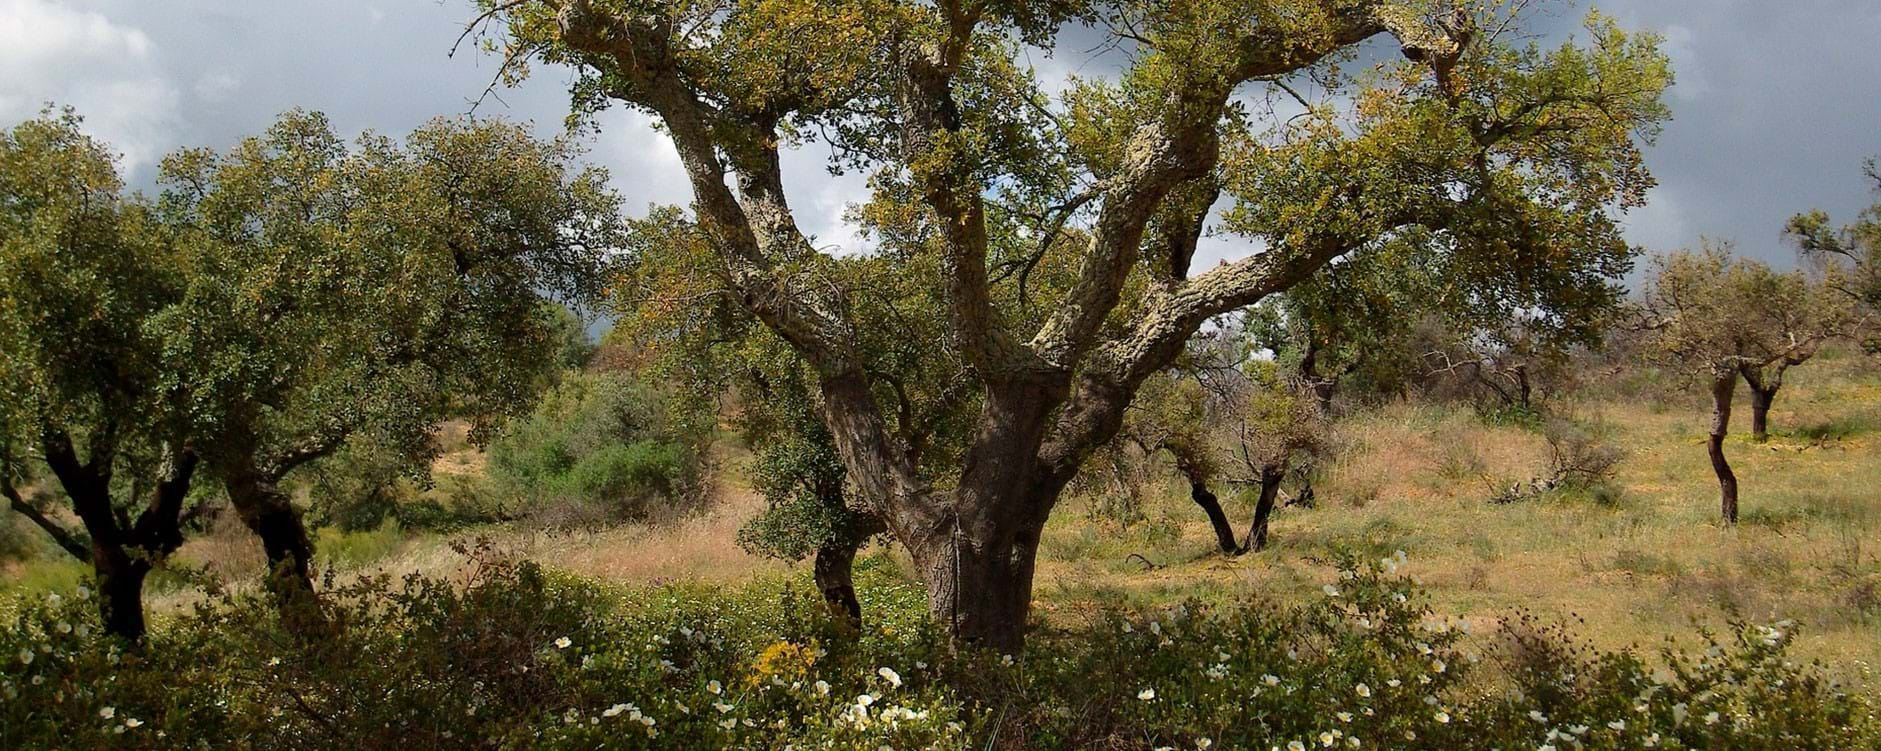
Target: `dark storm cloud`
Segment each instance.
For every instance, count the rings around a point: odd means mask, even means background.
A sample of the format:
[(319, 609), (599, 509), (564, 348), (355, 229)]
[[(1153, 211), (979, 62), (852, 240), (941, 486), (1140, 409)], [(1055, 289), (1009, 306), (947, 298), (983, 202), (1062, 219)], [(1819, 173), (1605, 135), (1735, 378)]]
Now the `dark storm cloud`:
[[(234, 0), (0, 0), (0, 120), (16, 122), (50, 99), (79, 106), (97, 132), (119, 146), (136, 181), (147, 186), (155, 160), (165, 151), (183, 145), (226, 146), (292, 106), (322, 110), (345, 132), (404, 133), (431, 117), (465, 112), (490, 81), (496, 62), (472, 50), (446, 56), (471, 11), (468, 1), (239, 2)], [(1621, 0), (1600, 5), (1628, 26), (1664, 33), (1681, 82), (1669, 98), (1676, 116), (1649, 157), (1660, 182), (1651, 205), (1628, 218), (1631, 239), (1658, 250), (1694, 244), (1701, 233), (1736, 240), (1743, 252), (1785, 262), (1791, 257), (1777, 235), (1783, 220), (1796, 211), (1819, 206), (1845, 218), (1871, 200), (1859, 162), (1881, 152), (1881, 45), (1881, 4), (1868, 0), (1801, 0), (1779, 3), (1744, 0)], [(610, 167), (632, 206), (689, 200), (675, 156), (643, 116), (610, 112), (591, 158)], [(840, 220), (844, 205), (863, 195), (860, 177), (833, 179), (822, 169), (821, 153), (806, 151), (787, 160), (798, 211), (823, 243), (854, 247)], [(534, 121), (544, 133), (558, 130), (567, 111), (566, 71), (547, 70), (478, 112)], [(1099, 73), (1106, 66), (1068, 48), (1053, 57), (1033, 56), (1044, 77)], [(1587, 6), (1557, 4), (1535, 20), (1537, 29), (1553, 39), (1574, 31)], [(1219, 255), (1239, 255), (1234, 243), (1212, 249)]]

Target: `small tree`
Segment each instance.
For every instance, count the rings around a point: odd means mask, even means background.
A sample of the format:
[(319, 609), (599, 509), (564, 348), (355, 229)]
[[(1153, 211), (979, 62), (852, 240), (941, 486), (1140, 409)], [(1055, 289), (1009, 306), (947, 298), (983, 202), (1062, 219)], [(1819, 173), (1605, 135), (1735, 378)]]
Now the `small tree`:
[[(1870, 352), (1881, 352), (1881, 341), (1875, 340), (1869, 327), (1881, 318), (1881, 203), (1876, 203), (1865, 210), (1852, 224), (1840, 229), (1832, 227), (1829, 216), (1820, 210), (1797, 215), (1786, 225), (1786, 233), (1797, 245), (1805, 261), (1811, 262), (1824, 277), (1824, 288), (1844, 297), (1859, 307), (1859, 334), (1867, 338), (1862, 342)], [(1881, 192), (1881, 161), (1869, 160), (1865, 173)]]
[(1738, 483), (1724, 453), (1737, 381), (1742, 377), (1752, 386), (1753, 425), (1756, 441), (1767, 438), (1767, 413), (1787, 369), (1811, 359), (1823, 343), (1845, 331), (1850, 319), (1848, 306), (1801, 272), (1779, 273), (1754, 260), (1733, 257), (1726, 245), (1708, 243), (1700, 253), (1681, 252), (1657, 258), (1652, 276), (1640, 297), (1646, 327), (1653, 332), (1655, 359), (1707, 383), (1714, 410), (1707, 448), (1720, 485), (1722, 518), (1733, 524), (1738, 518)]
[(494, 419), (527, 406), (559, 355), (555, 310), (543, 304), (542, 293), (590, 294), (603, 256), (618, 243), (618, 202), (598, 170), (576, 168), (571, 142), (535, 140), (524, 127), (492, 121), (435, 120), (399, 142), (368, 133), (351, 149), (335, 136), (323, 115), (297, 111), (223, 155), (200, 149), (177, 152), (162, 162), (163, 214), (182, 248), (183, 295), (147, 327), (162, 340), (163, 388), (186, 399), (189, 432), (243, 522), (261, 538), (271, 568), (270, 585), (285, 604), (312, 599), (312, 544), (283, 479), (363, 434), (420, 473), (436, 452), (435, 427), (445, 417), (468, 416), (476, 422), (475, 438), (486, 437)]
[[(0, 389), (0, 488), (12, 509), (46, 532), (66, 552), (92, 565), (104, 628), (128, 640), (140, 639), (145, 630), (141, 588), (148, 573), (181, 545), (189, 491), (200, 461), (196, 446), (182, 427), (167, 388), (162, 342), (151, 330), (164, 310), (181, 298), (185, 284), (182, 257), (142, 199), (126, 195), (107, 147), (82, 134), (76, 114), (51, 110), (0, 135)], [(24, 492), (27, 484), (48, 472), (82, 525), (83, 532), (69, 529)]]

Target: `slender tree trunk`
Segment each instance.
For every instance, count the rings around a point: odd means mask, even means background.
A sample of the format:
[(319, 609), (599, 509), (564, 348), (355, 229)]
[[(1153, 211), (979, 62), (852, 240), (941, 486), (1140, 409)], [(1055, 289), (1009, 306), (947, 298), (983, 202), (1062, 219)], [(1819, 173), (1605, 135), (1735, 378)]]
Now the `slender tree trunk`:
[(1708, 444), (1709, 457), (1720, 486), (1721, 510), (1723, 520), (1734, 525), (1738, 520), (1738, 489), (1737, 480), (1724, 454), (1724, 442), (1728, 433), (1737, 374), (1733, 373), (1726, 376), (1715, 376), (1712, 386), (1714, 413)]
[(1221, 553), (1232, 555), (1239, 552), (1237, 543), (1232, 526), (1216, 495), (1208, 487), (1206, 474), (1199, 465), (1178, 449), (1175, 451), (1177, 468), (1189, 482), (1192, 501), (1202, 509), (1208, 518), (1217, 540)]
[(852, 630), (861, 626), (861, 609), (853, 580), (853, 565), (859, 546), (857, 541), (827, 542), (817, 549), (813, 563), (813, 578), (832, 615)]
[(1268, 538), (1269, 519), (1276, 503), (1281, 482), (1285, 474), (1284, 467), (1269, 466), (1263, 469), (1260, 476), (1260, 491), (1254, 515), (1246, 541), (1241, 547), (1240, 552), (1258, 552), (1264, 549)]
[(237, 476), (226, 483), (232, 504), (245, 525), (261, 539), (269, 565), (268, 586), (276, 598), (285, 622), (292, 631), (303, 633), (323, 622), (312, 578), (313, 546), (303, 522), (301, 512), (271, 478), (250, 476)]
[(1758, 387), (1753, 384), (1750, 390), (1750, 398), (1752, 410), (1752, 425), (1753, 441), (1761, 443), (1768, 441), (1768, 414), (1777, 391), (1779, 387)]

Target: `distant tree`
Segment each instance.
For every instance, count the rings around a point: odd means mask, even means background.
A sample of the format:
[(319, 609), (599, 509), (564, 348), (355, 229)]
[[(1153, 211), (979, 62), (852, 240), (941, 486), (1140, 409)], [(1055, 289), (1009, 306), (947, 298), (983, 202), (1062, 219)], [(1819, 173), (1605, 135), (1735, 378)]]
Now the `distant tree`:
[[(1041, 531), (1065, 489), (1095, 449), (1111, 440), (1144, 380), (1171, 364), (1205, 322), (1295, 286), (1340, 259), (1373, 251), (1392, 237), (1424, 232), (1455, 272), (1516, 301), (1549, 284), (1572, 285), (1630, 255), (1612, 213), (1642, 201), (1651, 181), (1638, 149), (1666, 115), (1660, 97), (1671, 77), (1655, 41), (1592, 17), (1585, 42), (1549, 49), (1519, 41), (1521, 4), (1376, 0), (1143, 3), (890, 1), (689, 3), (652, 0), (478, 0), (513, 81), (535, 60), (575, 69), (571, 92), (584, 113), (622, 102), (658, 118), (687, 173), (697, 220), (732, 298), (800, 355), (816, 375), (819, 411), (855, 488), (911, 553), (934, 615), (957, 641), (1012, 651), (1023, 645)], [(836, 168), (869, 171), (874, 195), (864, 211), (898, 215), (910, 241), (871, 259), (893, 272), (868, 280), (919, 282), (937, 294), (929, 328), (866, 315), (791, 209), (781, 152), (811, 136), (831, 139)], [(922, 424), (897, 421), (901, 391), (872, 367), (865, 344), (899, 332), (932, 349), (943, 339), (959, 356), (977, 413), (960, 461), (944, 476), (929, 474)], [(1131, 51), (1117, 75), (1077, 81), (1056, 98), (1019, 61), (1026, 46), (1053, 48), (1062, 31), (1095, 28)], [(1260, 118), (1241, 97), (1308, 76), (1345, 96), (1296, 117)], [(1191, 268), (1209, 217), (1262, 251), (1215, 269)], [(1039, 314), (1011, 317), (1001, 298), (1027, 298), (1034, 258), (1065, 278), (1059, 292), (1030, 298)], [(1389, 38), (1403, 60), (1345, 67), (1367, 40)]]
[(1738, 519), (1738, 482), (1723, 452), (1738, 378), (1746, 380), (1752, 389), (1753, 431), (1758, 442), (1767, 439), (1767, 413), (1788, 369), (1812, 359), (1822, 344), (1844, 333), (1851, 319), (1848, 303), (1802, 272), (1779, 273), (1759, 261), (1732, 256), (1728, 245), (1710, 243), (1700, 252), (1679, 252), (1655, 259), (1652, 276), (1640, 294), (1645, 328), (1651, 331), (1654, 358), (1708, 384), (1714, 411), (1708, 444), (1711, 462), (1720, 484), (1722, 517), (1732, 524)]
[(435, 427), (447, 416), (474, 421), (473, 437), (486, 437), (495, 419), (526, 407), (548, 378), (563, 343), (555, 310), (544, 303), (542, 293), (592, 294), (602, 257), (619, 242), (618, 201), (599, 170), (577, 168), (571, 142), (536, 140), (525, 127), (492, 121), (435, 120), (399, 142), (369, 133), (349, 149), (320, 114), (296, 111), (224, 154), (195, 149), (174, 153), (161, 164), (162, 212), (180, 247), (184, 294), (146, 326), (162, 343), (163, 389), (186, 400), (189, 435), (244, 523), (260, 537), (271, 567), (270, 586), (286, 605), (312, 598), (312, 544), (283, 478), (362, 435), (421, 473), (436, 452)]
[[(1786, 233), (1797, 245), (1804, 259), (1814, 264), (1825, 277), (1825, 287), (1849, 299), (1861, 308), (1864, 344), (1870, 352), (1881, 352), (1881, 342), (1870, 327), (1881, 319), (1881, 203), (1876, 203), (1865, 210), (1851, 225), (1838, 229), (1833, 227), (1827, 213), (1818, 210), (1797, 215), (1786, 225)], [(1869, 160), (1865, 173), (1881, 192), (1881, 161)]]
[[(197, 442), (188, 434), (167, 386), (163, 341), (152, 329), (165, 310), (182, 298), (187, 283), (184, 258), (143, 200), (125, 193), (108, 147), (81, 133), (81, 120), (69, 110), (49, 111), (0, 135), (0, 389), (0, 487), (11, 508), (48, 534), (62, 550), (93, 566), (104, 628), (126, 639), (139, 640), (146, 629), (141, 594), (146, 575), (182, 544), (190, 490), (200, 462)], [(69, 529), (26, 488), (49, 473), (83, 530)]]

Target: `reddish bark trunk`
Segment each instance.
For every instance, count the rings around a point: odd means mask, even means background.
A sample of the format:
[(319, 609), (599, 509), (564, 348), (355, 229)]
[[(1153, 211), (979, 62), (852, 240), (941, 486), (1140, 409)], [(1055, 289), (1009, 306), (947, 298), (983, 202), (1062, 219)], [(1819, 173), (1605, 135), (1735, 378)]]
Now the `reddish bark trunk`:
[(1713, 469), (1719, 482), (1722, 518), (1728, 523), (1735, 524), (1738, 520), (1738, 487), (1737, 480), (1724, 454), (1724, 442), (1727, 437), (1737, 376), (1733, 374), (1715, 378), (1712, 387), (1714, 414), (1708, 442), (1708, 452)]

